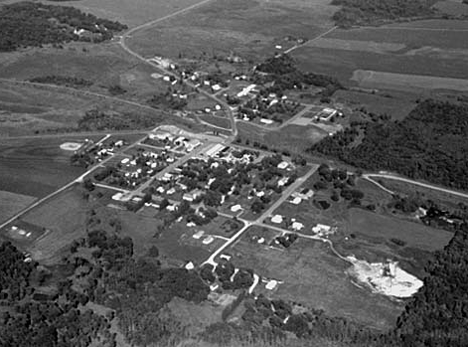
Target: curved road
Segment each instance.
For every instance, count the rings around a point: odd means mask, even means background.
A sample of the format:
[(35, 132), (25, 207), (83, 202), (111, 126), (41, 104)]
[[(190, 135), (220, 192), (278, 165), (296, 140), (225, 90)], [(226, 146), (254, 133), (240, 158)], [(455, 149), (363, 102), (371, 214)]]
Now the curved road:
[[(381, 186), (378, 182), (376, 182), (372, 179), (373, 177), (380, 178), (395, 180), (411, 184), (417, 185), (422, 187), (439, 191), (449, 194), (454, 195), (468, 199), (468, 193), (464, 193), (444, 188), (434, 185), (420, 182), (406, 178), (390, 174), (379, 173), (377, 174), (363, 174), (362, 177), (368, 180)], [(384, 190), (392, 194), (392, 191), (385, 188)]]
[[(203, 1), (180, 10), (168, 15), (140, 25), (131, 29), (122, 35), (119, 43), (122, 48), (128, 53), (142, 62), (151, 66), (167, 75), (180, 79), (180, 76), (171, 71), (164, 68), (158, 64), (148, 60), (141, 55), (129, 48), (125, 40), (129, 38), (133, 33), (150, 27), (158, 23), (194, 9), (213, 0), (203, 0)], [(238, 132), (236, 122), (230, 106), (221, 99), (214, 95), (201, 89), (199, 92), (210, 99), (221, 105), (226, 111), (230, 119), (232, 135), (233, 139), (237, 136)], [(194, 89), (196, 89), (195, 85), (188, 81), (183, 80), (184, 84)]]

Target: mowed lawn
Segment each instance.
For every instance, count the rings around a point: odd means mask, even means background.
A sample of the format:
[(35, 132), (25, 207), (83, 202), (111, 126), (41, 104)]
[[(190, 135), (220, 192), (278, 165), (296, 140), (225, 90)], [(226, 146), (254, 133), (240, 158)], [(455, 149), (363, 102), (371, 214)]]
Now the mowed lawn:
[(74, 137), (65, 135), (59, 138), (51, 137), (42, 139), (38, 138), (20, 139), (0, 139), (0, 190), (23, 195), (35, 197), (42, 197), (54, 191), (77, 177), (84, 172), (83, 168), (75, 167), (70, 165), (70, 157), (72, 152), (62, 150), (59, 146), (63, 143), (68, 141), (79, 142), (84, 140), (84, 136)]
[(0, 222), (4, 221), (13, 216), (36, 200), (36, 198), (31, 196), (19, 194), (12, 193), (7, 191), (0, 191)]
[[(356, 287), (345, 273), (349, 264), (333, 255), (326, 244), (311, 240), (299, 239), (289, 248), (285, 250), (270, 249), (266, 246), (247, 241), (248, 235), (248, 230), (242, 240), (227, 252), (233, 255), (231, 261), (238, 267), (245, 267), (253, 269), (258, 275), (283, 281), (275, 292), (266, 291), (267, 295), (300, 303), (312, 308), (322, 309), (328, 314), (334, 316), (344, 316), (354, 321), (380, 329), (386, 329), (393, 325), (402, 308), (398, 303), (392, 301), (381, 295), (374, 295), (370, 291)], [(256, 291), (261, 289), (265, 285), (260, 283)]]
[(433, 251), (441, 249), (448, 243), (454, 234), (444, 230), (431, 228), (417, 222), (411, 222), (381, 215), (361, 209), (354, 208), (349, 210), (349, 231), (358, 235), (360, 234), (374, 238), (389, 240), (393, 238), (399, 239), (406, 242), (407, 246), (427, 251)]

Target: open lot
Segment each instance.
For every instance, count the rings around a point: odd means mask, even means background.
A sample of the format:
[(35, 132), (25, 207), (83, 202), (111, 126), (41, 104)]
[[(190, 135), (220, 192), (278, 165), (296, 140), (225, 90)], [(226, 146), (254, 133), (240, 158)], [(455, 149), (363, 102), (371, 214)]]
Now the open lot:
[[(72, 152), (60, 149), (60, 145), (65, 142), (79, 142), (84, 140), (84, 136), (65, 136), (59, 137), (20, 139), (6, 139), (0, 140), (0, 190), (8, 191), (13, 193), (36, 197), (41, 197), (46, 195), (74, 179), (84, 172), (83, 168), (75, 167), (70, 165), (70, 157)], [(96, 140), (102, 137), (102, 136), (89, 137)]]
[(232, 248), (227, 251), (233, 255), (232, 262), (237, 266), (242, 266), (253, 269), (258, 275), (283, 281), (275, 292), (267, 292), (268, 296), (287, 299), (304, 304), (309, 307), (323, 309), (327, 314), (346, 317), (350, 319), (376, 328), (385, 329), (394, 324), (397, 316), (402, 308), (401, 304), (392, 301), (383, 296), (371, 294), (368, 290), (356, 287), (345, 273), (349, 264), (334, 256), (328, 249), (328, 245), (318, 242), (299, 238), (290, 248), (282, 251), (248, 241), (249, 229), (241, 240)]
[(227, 55), (234, 53), (244, 58), (253, 58), (272, 55), (275, 51), (275, 43), (289, 35), (297, 37), (312, 38), (334, 26), (329, 19), (337, 8), (329, 5), (329, 1), (319, 0), (308, 2), (296, 1), (285, 2), (264, 0), (254, 1), (241, 0), (237, 1), (220, 0), (211, 2), (189, 12), (167, 20), (153, 27), (135, 33), (129, 42), (130, 47), (145, 56), (159, 55), (176, 58), (180, 55), (187, 58), (198, 57), (204, 54), (211, 56), (216, 55)]

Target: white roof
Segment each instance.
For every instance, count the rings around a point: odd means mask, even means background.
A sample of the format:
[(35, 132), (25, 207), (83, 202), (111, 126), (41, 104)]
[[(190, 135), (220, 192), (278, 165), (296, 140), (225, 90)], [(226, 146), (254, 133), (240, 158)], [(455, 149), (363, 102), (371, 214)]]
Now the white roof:
[(289, 163), (285, 161), (280, 162), (277, 166), (277, 168), (282, 169), (286, 169), (289, 165)]
[(214, 240), (215, 239), (211, 236), (207, 236), (202, 242), (204, 243), (202, 244), (209, 244), (213, 242)]
[(292, 224), (292, 228), (295, 230), (300, 230), (304, 228), (304, 225), (302, 223), (298, 222), (293, 222)]
[(280, 215), (276, 215), (272, 217), (271, 220), (273, 223), (278, 224), (282, 223), (283, 219), (284, 218)]
[(257, 243), (261, 244), (264, 243), (265, 239), (263, 237), (259, 239), (258, 239)]
[(242, 206), (238, 204), (233, 206), (232, 205), (231, 210), (232, 212), (236, 212), (242, 209)]
[(271, 290), (272, 290), (278, 285), (278, 281), (274, 280), (270, 280), (266, 285), (266, 289)]
[(266, 118), (261, 118), (260, 121), (261, 122), (265, 124), (268, 124), (269, 125), (274, 123), (274, 121)]
[(301, 203), (302, 201), (303, 200), (299, 197), (295, 197), (292, 201), (290, 201), (291, 203), (297, 205)]
[(199, 239), (204, 235), (204, 231), (202, 230), (199, 231), (193, 235), (194, 240), (195, 239)]
[(190, 261), (191, 262), (188, 262), (185, 266), (185, 267), (187, 270), (191, 270), (195, 268), (194, 264)]

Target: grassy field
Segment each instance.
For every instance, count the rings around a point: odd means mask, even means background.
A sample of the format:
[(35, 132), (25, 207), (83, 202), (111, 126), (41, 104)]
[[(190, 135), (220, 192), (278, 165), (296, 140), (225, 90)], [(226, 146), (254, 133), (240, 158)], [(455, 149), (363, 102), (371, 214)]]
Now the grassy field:
[[(78, 123), (87, 111), (95, 109), (105, 112), (132, 115), (137, 119), (140, 115), (154, 118), (154, 126), (158, 125), (167, 120), (166, 116), (162, 111), (149, 108), (144, 108), (118, 101), (84, 93), (79, 91), (58, 89), (47, 85), (41, 86), (18, 85), (0, 80), (0, 136), (14, 136), (35, 134), (39, 132), (60, 131), (67, 131), (76, 129)], [(190, 123), (174, 116), (172, 122), (190, 124)]]
[[(266, 292), (267, 296), (277, 297), (301, 303), (313, 308), (322, 309), (328, 314), (335, 316), (344, 316), (352, 320), (377, 328), (384, 329), (393, 325), (402, 307), (398, 304), (382, 296), (370, 294), (367, 290), (356, 287), (345, 274), (348, 264), (330, 253), (326, 244), (304, 239), (299, 239), (286, 250), (271, 249), (266, 246), (253, 243), (248, 240), (249, 230), (238, 244), (228, 250), (233, 256), (232, 260), (235, 265), (251, 268), (259, 275), (283, 281), (275, 292)], [(264, 291), (261, 284), (257, 287), (256, 292)]]
[(327, 135), (326, 132), (314, 126), (310, 126), (288, 125), (278, 130), (270, 131), (243, 123), (238, 123), (239, 136), (244, 140), (249, 138), (250, 144), (256, 141), (266, 145), (271, 149), (287, 149), (294, 153), (303, 153), (305, 149), (309, 147)]
[(446, 207), (450, 209), (457, 209), (459, 203), (468, 204), (468, 199), (463, 198), (458, 196), (443, 192), (399, 181), (386, 179), (379, 179), (378, 182), (382, 184), (389, 189), (401, 195), (410, 195), (419, 194), (422, 198), (433, 201)]
[(324, 0), (315, 0), (307, 3), (295, 0), (287, 3), (276, 0), (272, 1), (263, 0), (255, 1), (241, 0), (237, 1), (219, 0), (209, 3), (191, 11), (163, 22), (153, 27), (134, 34), (130, 42), (130, 47), (145, 56), (160, 55), (176, 58), (180, 55), (187, 58), (198, 57), (204, 53), (211, 55), (228, 55), (233, 52), (245, 58), (255, 58), (273, 55), (275, 43), (289, 35), (300, 37), (312, 38), (325, 31), (333, 25), (329, 19), (336, 9)]
[[(74, 167), (70, 165), (69, 159), (71, 152), (60, 149), (60, 144), (70, 141), (79, 142), (84, 140), (84, 136), (69, 136), (65, 135), (63, 137), (53, 138), (8, 139), (0, 140), (0, 190), (5, 190), (13, 193), (36, 197), (41, 197), (50, 193), (79, 176), (85, 170), (82, 168)], [(101, 136), (89, 137), (96, 140), (102, 137)]]
[(202, 115), (198, 117), (201, 119), (201, 120), (214, 125), (218, 127), (221, 127), (226, 129), (230, 129), (231, 125), (231, 124), (228, 118), (224, 118), (216, 116), (208, 115)]
[(0, 222), (1, 222), (11, 217), (29, 205), (37, 199), (32, 196), (25, 195), (12, 193), (7, 191), (0, 191)]
[[(161, 0), (154, 1), (148, 0), (139, 0), (130, 2), (123, 0), (114, 1), (110, 0), (99, 1), (93, 0), (85, 0), (75, 1), (61, 1), (60, 5), (77, 7), (85, 12), (91, 13), (99, 17), (118, 21), (129, 26), (130, 28), (170, 14), (194, 4), (200, 2), (200, 0), (172, 0), (169, 2)], [(57, 2), (51, 1), (43, 1), (48, 4), (57, 5)]]
[(447, 231), (434, 229), (423, 225), (415, 221), (414, 223), (376, 214), (362, 209), (351, 209), (349, 212), (350, 216), (349, 227), (349, 231), (358, 235), (361, 234), (377, 239), (381, 238), (385, 239), (396, 238), (406, 242), (407, 246), (429, 251), (434, 251), (443, 248), (449, 241), (452, 238), (453, 234)]
[(415, 108), (416, 104), (416, 99), (411, 95), (407, 93), (394, 92), (382, 94), (374, 94), (349, 90), (340, 90), (334, 94), (333, 99), (337, 102), (346, 104), (354, 109), (358, 109), (363, 107), (368, 111), (377, 114), (388, 114), (395, 120), (400, 120), (407, 116), (411, 110)]
[(143, 63), (121, 49), (115, 42), (101, 44), (75, 43), (67, 44), (63, 49), (49, 48), (32, 48), (18, 52), (4, 53), (0, 59), (0, 78), (10, 78), (20, 80), (28, 80), (34, 78), (54, 75), (56, 76), (75, 77), (94, 83), (89, 87), (81, 87), (80, 89), (88, 90), (111, 96), (108, 90), (110, 86), (118, 85), (128, 92), (118, 96), (120, 98), (143, 102), (143, 104), (157, 92), (164, 92), (167, 88), (167, 84), (161, 79), (156, 79), (150, 76), (156, 70), (152, 67)]
[(85, 236), (85, 229), (86, 213), (89, 207), (87, 200), (83, 198), (82, 191), (74, 186), (53, 198), (46, 203), (41, 205), (22, 216), (20, 220), (48, 229), (45, 233), (25, 249), (31, 253), (33, 259), (42, 261), (47, 264), (51, 264), (60, 261), (60, 252), (69, 245), (72, 241), (81, 237)]

